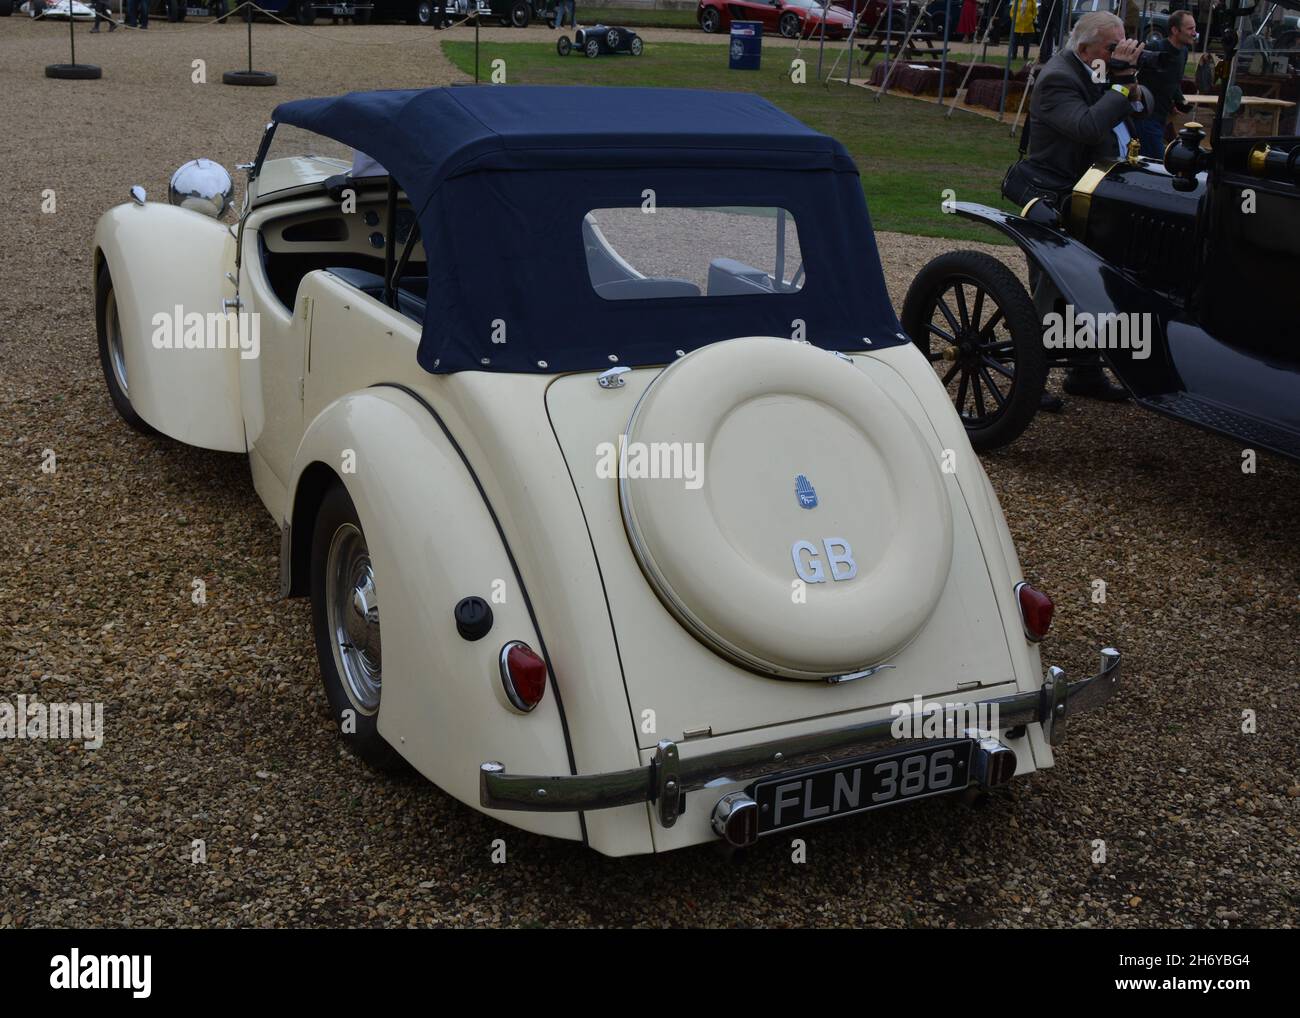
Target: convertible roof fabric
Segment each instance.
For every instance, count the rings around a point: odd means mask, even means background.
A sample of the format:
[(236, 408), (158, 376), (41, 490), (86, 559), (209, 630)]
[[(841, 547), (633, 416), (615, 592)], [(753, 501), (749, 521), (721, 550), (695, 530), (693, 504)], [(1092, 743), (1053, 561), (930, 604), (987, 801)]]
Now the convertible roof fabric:
[[(708, 342), (752, 334), (791, 335), (794, 319), (802, 319), (808, 341), (830, 349), (856, 349), (905, 342), (888, 296), (857, 171), (843, 147), (755, 95), (672, 89), (511, 86), (483, 86), (360, 93), (283, 103), (272, 118), (349, 144), (386, 167), (408, 196), (417, 215), (430, 265), (427, 308), (418, 360), (429, 371), (481, 370), (551, 372), (662, 363)], [(647, 188), (662, 206), (780, 206), (794, 214), (807, 280), (795, 293), (610, 301), (598, 297), (589, 280), (581, 229), (583, 216), (594, 208), (640, 206)], [(502, 344), (498, 321), (507, 325)]]

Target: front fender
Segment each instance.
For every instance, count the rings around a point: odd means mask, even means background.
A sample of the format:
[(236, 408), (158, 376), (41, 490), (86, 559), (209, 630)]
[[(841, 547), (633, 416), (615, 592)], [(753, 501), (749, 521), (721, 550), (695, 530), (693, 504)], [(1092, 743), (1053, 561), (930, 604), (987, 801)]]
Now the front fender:
[[(106, 264), (112, 279), (122, 333), (130, 400), (135, 411), (156, 430), (187, 444), (221, 451), (244, 452), (246, 448), (240, 398), (237, 343), (220, 348), (155, 347), (154, 341), (183, 340), (184, 320), (177, 317), (195, 313), (204, 316), (202, 334), (207, 340), (207, 315), (222, 313), (222, 297), (233, 296), (234, 288), (224, 275), (233, 268), (235, 244), (228, 226), (212, 218), (167, 204), (149, 203), (143, 206), (128, 203), (109, 210), (99, 219), (94, 238), (94, 271)], [(169, 334), (158, 334), (154, 315), (167, 315)]]
[(1151, 349), (1149, 358), (1135, 357), (1133, 350), (1108, 349), (1102, 352), (1114, 372), (1139, 396), (1168, 391), (1179, 383), (1168, 353), (1167, 335), (1169, 323), (1180, 316), (1181, 308), (1161, 295), (1130, 280), (1122, 271), (1059, 229), (981, 204), (958, 202), (953, 204), (954, 212), (968, 219), (989, 224), (1013, 240), (1029, 260), (1044, 272), (1075, 313), (1102, 314), (1149, 314)]
[[(347, 395), (326, 406), (308, 427), (294, 461), (283, 520), (296, 520), (294, 501), (311, 490), (324, 464), (344, 483), (360, 517), (374, 567), (382, 627), (383, 690), (378, 721), (379, 732), (419, 772), (461, 801), (479, 810), (479, 765), (508, 749), (540, 774), (573, 773), (554, 672), (546, 696), (534, 711), (523, 716), (510, 708), (499, 677), (499, 653), (508, 640), (523, 640), (540, 653), (545, 650), (517, 582), (507, 550), (464, 462), (429, 411), (404, 390), (380, 386)], [(583, 838), (579, 814), (488, 813), (539, 834), (571, 839)], [(474, 594), (490, 603), (495, 621), (487, 636), (471, 643), (458, 634), (452, 614), (457, 601)], [(355, 472), (342, 473), (345, 455)]]

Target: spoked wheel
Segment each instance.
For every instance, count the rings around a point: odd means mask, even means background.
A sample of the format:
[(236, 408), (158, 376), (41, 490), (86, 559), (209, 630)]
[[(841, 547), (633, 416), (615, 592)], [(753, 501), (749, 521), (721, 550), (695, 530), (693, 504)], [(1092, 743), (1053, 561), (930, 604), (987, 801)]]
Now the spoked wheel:
[(591, 38), (586, 41), (584, 52), (588, 58), (597, 58), (600, 53), (600, 47), (599, 40), (595, 38)]
[(376, 730), (383, 683), (379, 607), (375, 570), (361, 524), (349, 494), (340, 483), (326, 493), (318, 512), (313, 533), (311, 573), (312, 616), (323, 683), (335, 721), (352, 751), (369, 763), (384, 770), (401, 769), (402, 759)]
[(567, 36), (560, 36), (556, 44), (556, 49), (559, 56), (564, 57), (568, 55), (572, 48), (572, 44), (570, 40)]
[(1009, 444), (1025, 430), (1039, 406), (1048, 373), (1041, 329), (1032, 301), (1017, 278), (1000, 261), (980, 252), (958, 251), (935, 258), (915, 278), (904, 300), (902, 319), (904, 329), (935, 367), (976, 450), (985, 451)]

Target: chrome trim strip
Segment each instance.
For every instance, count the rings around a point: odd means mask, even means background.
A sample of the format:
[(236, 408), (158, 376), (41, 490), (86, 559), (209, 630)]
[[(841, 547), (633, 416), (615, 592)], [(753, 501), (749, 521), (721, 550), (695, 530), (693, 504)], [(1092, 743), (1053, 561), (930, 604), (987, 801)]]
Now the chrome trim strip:
[[(660, 742), (653, 764), (616, 772), (567, 776), (509, 775), (501, 762), (484, 763), (480, 769), (480, 804), (489, 809), (557, 812), (602, 809), (647, 802), (658, 802), (661, 822), (670, 827), (678, 812), (677, 796), (689, 791), (771, 775), (809, 764), (828, 763), (887, 747), (905, 745), (893, 736), (894, 716), (840, 728), (681, 759), (672, 741)], [(1068, 715), (1101, 706), (1110, 698), (1119, 682), (1121, 654), (1113, 648), (1102, 649), (1099, 673), (1070, 684), (1060, 668), (1049, 669), (1049, 677), (1038, 689), (980, 701), (998, 707), (1000, 726), (1009, 728), (1035, 721), (1045, 725), (1051, 744), (1060, 744)], [(676, 796), (668, 789), (674, 783)]]

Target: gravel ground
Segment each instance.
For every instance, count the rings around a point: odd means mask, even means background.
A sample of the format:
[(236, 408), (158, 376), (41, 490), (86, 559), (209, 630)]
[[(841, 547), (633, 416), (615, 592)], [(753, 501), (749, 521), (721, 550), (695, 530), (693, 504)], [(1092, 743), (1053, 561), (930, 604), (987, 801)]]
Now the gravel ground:
[[(0, 206), (0, 519), (10, 543), (0, 562), (0, 696), (104, 702), (108, 739), (97, 752), (60, 742), (0, 742), (0, 926), (592, 925), (889, 926), (1296, 926), (1299, 823), (1296, 507), (1300, 470), (1268, 457), (1246, 476), (1236, 445), (1131, 408), (1072, 403), (1062, 415), (1041, 417), (1021, 444), (986, 461), (1029, 573), (1057, 598), (1058, 616), (1046, 655), (1076, 674), (1095, 666), (1094, 649), (1113, 641), (1127, 654), (1127, 683), (1108, 713), (1078, 719), (1056, 767), (976, 811), (938, 799), (806, 831), (808, 862), (796, 865), (783, 841), (730, 861), (705, 847), (658, 858), (608, 860), (573, 844), (538, 839), (490, 821), (420, 779), (384, 779), (349, 757), (328, 721), (304, 603), (277, 601), (278, 534), (254, 496), (244, 460), (139, 437), (114, 418), (95, 357), (88, 247), (96, 218), (137, 182), (159, 197), (172, 167), (200, 153), (228, 164), (251, 157), (272, 103), (363, 87), (431, 85), (452, 80), (433, 33), (400, 26), (263, 32), (258, 52), (284, 83), (274, 91), (191, 84), (191, 60), (207, 59), (209, 79), (241, 64), (244, 34), (238, 27), (157, 23), (146, 33), (78, 34), (79, 56), (105, 66), (101, 83), (46, 81), (41, 66), (66, 59), (66, 30), (17, 18), (0, 21), (0, 120), (7, 143)], [(894, 298), (945, 242), (882, 234), (880, 242)], [(507, 839), (508, 863), (491, 864), (490, 843)], [(206, 580), (207, 605), (191, 604), (192, 579)], [(1108, 582), (1105, 605), (1090, 602), (1092, 580)], [(1258, 732), (1241, 733), (1242, 710), (1257, 712)], [(193, 839), (206, 840), (206, 864), (191, 863)], [(44, 188), (55, 189), (57, 212), (40, 212)], [(1106, 841), (1107, 862), (1092, 862), (1094, 839)], [(47, 448), (57, 456), (55, 473), (41, 472)]]

